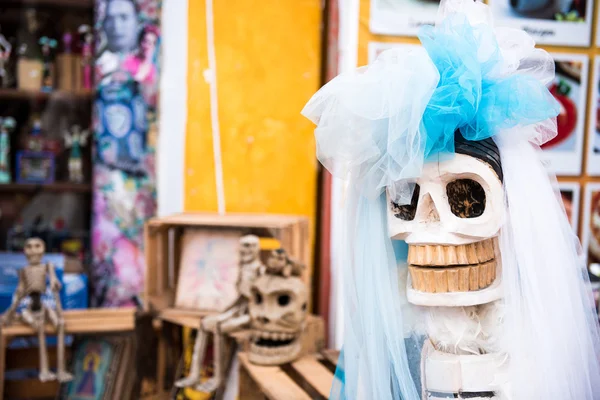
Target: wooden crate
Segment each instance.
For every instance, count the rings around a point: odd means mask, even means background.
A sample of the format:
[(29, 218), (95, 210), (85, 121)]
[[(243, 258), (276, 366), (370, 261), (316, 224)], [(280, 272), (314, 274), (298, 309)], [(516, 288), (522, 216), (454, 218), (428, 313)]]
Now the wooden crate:
[(271, 400), (324, 400), (328, 398), (334, 381), (335, 365), (337, 361), (337, 353), (329, 351), (305, 355), (294, 362), (280, 366), (261, 366), (250, 363), (247, 352), (238, 354), (240, 371), (239, 380), (239, 398), (246, 400), (261, 400), (267, 398)]
[(306, 265), (306, 276), (310, 299), (312, 298), (311, 293), (312, 271), (311, 254), (309, 239), (309, 218), (300, 216), (288, 216), (264, 214), (228, 214), (222, 215), (211, 213), (182, 213), (169, 216), (150, 219), (145, 226), (145, 241), (146, 273), (144, 296), (145, 305), (160, 311), (173, 306), (174, 302), (179, 271), (180, 240), (183, 230), (187, 227), (223, 228), (240, 229), (256, 235), (262, 238), (274, 238), (294, 258)]
[[(21, 336), (37, 336), (36, 332), (28, 326), (21, 323), (16, 323), (4, 328), (0, 328), (0, 394), (4, 394), (2, 398), (10, 397), (15, 398), (43, 398), (52, 397), (56, 395), (59, 384), (55, 381), (43, 383), (36, 379), (32, 379), (7, 382), (5, 391), (4, 372), (7, 366), (7, 352), (10, 356), (9, 368), (38, 368), (38, 349), (22, 349), (15, 351), (7, 348), (13, 338)], [(135, 308), (120, 308), (118, 309), (95, 309), (67, 310), (63, 311), (65, 323), (65, 334), (91, 334), (133, 331), (135, 327)], [(48, 349), (50, 366), (54, 366), (56, 362), (54, 349)], [(56, 332), (52, 326), (47, 324), (46, 333), (53, 336)]]

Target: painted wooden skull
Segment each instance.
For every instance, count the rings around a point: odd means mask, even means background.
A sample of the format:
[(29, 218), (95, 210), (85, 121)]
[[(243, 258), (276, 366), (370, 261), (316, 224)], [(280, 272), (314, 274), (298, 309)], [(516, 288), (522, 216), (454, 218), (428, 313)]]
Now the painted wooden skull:
[(307, 300), (307, 292), (306, 285), (299, 276), (285, 276), (267, 273), (257, 277), (252, 286), (252, 294), (249, 306), (253, 336), (250, 347), (249, 358), (252, 363), (264, 365), (278, 365), (293, 361), (299, 355), (302, 345), (302, 335), (306, 318)]
[(500, 298), (500, 272), (496, 242), (504, 217), (504, 193), (502, 183), (502, 173), (498, 149), (492, 139), (475, 142), (465, 141), (459, 133), (456, 142), (456, 155), (445, 160), (425, 163), (421, 177), (416, 182), (411, 203), (406, 205), (395, 204), (388, 196), (388, 225), (391, 238), (405, 240), (409, 246), (408, 260), (410, 276), (407, 289), (408, 300), (417, 305), (448, 306), (483, 304)]

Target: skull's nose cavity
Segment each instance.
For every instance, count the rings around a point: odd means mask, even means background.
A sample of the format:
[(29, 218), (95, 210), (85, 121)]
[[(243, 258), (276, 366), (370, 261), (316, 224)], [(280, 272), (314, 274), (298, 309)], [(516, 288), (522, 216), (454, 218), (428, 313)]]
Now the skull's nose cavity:
[(421, 213), (428, 222), (439, 222), (440, 218), (439, 213), (431, 196), (428, 192), (421, 201), (421, 205), (422, 213)]
[(261, 324), (265, 324), (269, 323), (269, 319), (266, 317), (262, 316), (257, 318), (258, 322), (263, 323)]

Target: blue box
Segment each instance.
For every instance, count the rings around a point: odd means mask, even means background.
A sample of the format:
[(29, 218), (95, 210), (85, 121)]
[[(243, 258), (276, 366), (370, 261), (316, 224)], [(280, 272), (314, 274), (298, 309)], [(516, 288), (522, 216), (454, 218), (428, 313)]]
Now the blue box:
[[(27, 261), (25, 255), (21, 253), (11, 252), (0, 252), (0, 312), (4, 312), (9, 307), (12, 302), (13, 296), (18, 284), (18, 271), (27, 265)], [(58, 280), (63, 285), (64, 257), (62, 254), (56, 254), (50, 253), (45, 255), (42, 261), (44, 263), (52, 263)], [(49, 307), (55, 308), (55, 302), (54, 297), (49, 287), (49, 280), (47, 280), (47, 291), (41, 295), (43, 304)], [(29, 303), (29, 299), (25, 298), (20, 304), (17, 310), (21, 312)], [(64, 301), (61, 295), (61, 303), (64, 308)]]

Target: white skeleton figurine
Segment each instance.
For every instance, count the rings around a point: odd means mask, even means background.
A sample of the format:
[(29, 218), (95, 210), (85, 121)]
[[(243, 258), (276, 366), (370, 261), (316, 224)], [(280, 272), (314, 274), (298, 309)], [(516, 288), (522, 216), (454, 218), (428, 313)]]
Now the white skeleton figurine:
[(7, 88), (10, 82), (8, 72), (6, 69), (6, 65), (11, 55), (12, 47), (9, 41), (5, 37), (4, 35), (0, 34), (0, 77), (2, 80), (2, 87)]
[[(193, 386), (196, 390), (209, 393), (214, 392), (220, 388), (224, 381), (226, 372), (225, 347), (225, 334), (248, 328), (250, 323), (250, 316), (248, 310), (248, 302), (251, 295), (251, 287), (262, 265), (259, 256), (260, 251), (259, 244), (259, 238), (253, 235), (248, 235), (240, 238), (240, 269), (238, 281), (238, 288), (240, 295), (236, 302), (227, 310), (220, 314), (203, 318), (195, 342), (190, 371), (188, 376), (174, 383), (178, 387), (186, 387)], [(214, 375), (206, 382), (200, 383), (202, 366), (204, 361), (208, 336), (212, 334), (214, 339)]]
[[(43, 264), (41, 263), (45, 250), (45, 243), (40, 238), (30, 238), (25, 242), (24, 251), (28, 262), (27, 266), (19, 271), (19, 280), (12, 304), (2, 317), (2, 326), (6, 326), (11, 323), (18, 306), (23, 299), (29, 297), (30, 303), (26, 309), (21, 312), (20, 319), (26, 324), (32, 327), (38, 334), (40, 364), (39, 379), (44, 382), (57, 379), (61, 382), (66, 382), (73, 379), (72, 375), (66, 371), (65, 364), (64, 323), (59, 293), (62, 286), (57, 278), (53, 265), (49, 263)], [(49, 369), (46, 345), (45, 322), (49, 322), (56, 328), (58, 337), (57, 352), (57, 375), (53, 374)], [(46, 290), (46, 278), (50, 280), (51, 289), (54, 294), (56, 309), (49, 308), (42, 303), (41, 296)]]
[(69, 179), (72, 182), (76, 182), (78, 183), (83, 182), (84, 178), (83, 173), (82, 152), (81, 148), (87, 144), (87, 139), (90, 133), (90, 130), (82, 130), (78, 125), (74, 125), (71, 130), (64, 133), (66, 147), (71, 149), (68, 161)]
[(498, 342), (502, 325), (503, 308), (501, 300), (501, 265), (497, 239), (503, 220), (504, 212), (502, 176), (498, 150), (491, 139), (466, 145), (457, 139), (455, 157), (447, 161), (426, 164), (416, 186), (411, 205), (401, 206), (388, 201), (388, 224), (392, 238), (405, 240), (409, 246), (408, 260), (407, 298), (410, 303), (422, 307), (427, 338), (422, 355), (422, 370), (423, 398), (430, 400), (442, 399), (450, 395), (460, 398), (495, 400), (505, 399), (509, 392), (505, 371), (509, 359)]

